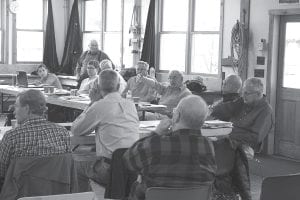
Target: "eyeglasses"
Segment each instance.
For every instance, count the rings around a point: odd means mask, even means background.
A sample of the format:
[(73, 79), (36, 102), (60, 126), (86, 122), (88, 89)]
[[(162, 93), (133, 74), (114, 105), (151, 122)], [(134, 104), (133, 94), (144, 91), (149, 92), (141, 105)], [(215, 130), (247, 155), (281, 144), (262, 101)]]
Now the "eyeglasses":
[(256, 91), (251, 92), (245, 91), (243, 91), (242, 94), (244, 96), (249, 96), (254, 94), (258, 94), (258, 92)]

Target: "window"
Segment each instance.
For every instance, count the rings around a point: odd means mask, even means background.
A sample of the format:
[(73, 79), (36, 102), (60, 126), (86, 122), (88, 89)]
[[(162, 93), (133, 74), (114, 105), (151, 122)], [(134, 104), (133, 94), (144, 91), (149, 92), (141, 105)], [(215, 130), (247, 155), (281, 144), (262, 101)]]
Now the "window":
[(191, 74), (196, 73), (209, 74), (213, 74), (217, 75), (219, 72), (219, 60), (221, 29), (222, 0), (160, 0), (158, 36), (159, 46), (159, 60), (158, 64), (160, 70), (171, 70), (176, 69)]
[[(129, 41), (132, 35), (129, 32), (130, 25), (134, 4), (134, 0), (83, 0), (83, 27), (83, 49), (86, 50), (88, 49), (88, 44), (91, 39), (96, 39), (99, 44), (99, 48), (103, 50), (110, 58), (117, 67), (124, 65), (127, 67), (132, 67), (132, 55), (131, 51), (132, 49), (129, 45)], [(142, 12), (146, 12), (146, 16), (148, 11), (149, 0), (142, 0)], [(143, 20), (144, 14), (142, 14), (142, 23), (145, 24), (147, 20)]]
[(4, 42), (3, 37), (4, 33), (3, 26), (4, 10), (3, 1), (0, 1), (0, 63), (3, 63), (3, 51), (4, 47), (3, 40)]
[(18, 12), (16, 14), (16, 62), (26, 63), (29, 62), (41, 62), (43, 58), (43, 48), (44, 26), (44, 10), (46, 2), (45, 0), (18, 0), (19, 4)]

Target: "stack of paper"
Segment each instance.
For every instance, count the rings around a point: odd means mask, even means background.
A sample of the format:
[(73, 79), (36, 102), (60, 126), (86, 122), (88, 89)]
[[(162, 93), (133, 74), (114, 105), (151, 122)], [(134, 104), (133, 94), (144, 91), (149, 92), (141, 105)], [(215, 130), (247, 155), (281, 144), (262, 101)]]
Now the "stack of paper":
[(219, 120), (208, 120), (210, 121), (205, 121), (205, 122), (202, 128), (232, 128), (232, 124), (233, 123)]

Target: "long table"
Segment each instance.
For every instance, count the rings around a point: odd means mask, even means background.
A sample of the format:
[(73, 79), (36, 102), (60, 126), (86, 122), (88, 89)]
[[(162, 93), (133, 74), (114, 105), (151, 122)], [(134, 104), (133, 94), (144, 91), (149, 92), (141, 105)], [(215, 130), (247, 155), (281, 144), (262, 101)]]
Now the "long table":
[[(232, 129), (233, 128), (227, 127), (224, 127), (220, 128), (211, 128), (213, 129), (207, 128), (202, 128), (201, 131), (202, 135), (206, 137), (215, 138), (223, 136), (229, 135)], [(139, 130), (140, 139), (148, 135), (153, 131), (154, 131), (156, 127), (159, 123), (161, 121), (157, 120), (152, 120), (154, 121), (140, 121)], [(78, 145), (95, 144), (95, 134), (93, 133), (90, 134), (85, 136), (72, 136), (71, 138), (71, 142), (74, 146)]]

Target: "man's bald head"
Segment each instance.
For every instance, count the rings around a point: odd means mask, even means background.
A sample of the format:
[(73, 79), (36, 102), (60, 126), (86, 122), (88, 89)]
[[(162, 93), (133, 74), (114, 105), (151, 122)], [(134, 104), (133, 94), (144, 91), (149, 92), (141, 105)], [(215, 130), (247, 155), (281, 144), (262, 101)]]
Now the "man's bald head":
[(241, 78), (237, 75), (231, 75), (227, 77), (224, 81), (223, 87), (222, 88), (223, 94), (234, 93), (239, 93), (242, 86), (242, 82)]
[(207, 104), (206, 103), (201, 97), (194, 95), (189, 95), (181, 100), (175, 110), (173, 117), (173, 123), (178, 124), (177, 128), (182, 128), (182, 127), (190, 129), (195, 129), (197, 130), (201, 128), (207, 116), (208, 110)]

